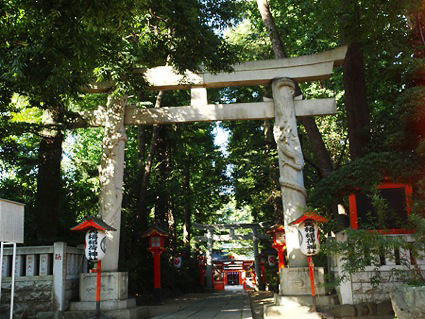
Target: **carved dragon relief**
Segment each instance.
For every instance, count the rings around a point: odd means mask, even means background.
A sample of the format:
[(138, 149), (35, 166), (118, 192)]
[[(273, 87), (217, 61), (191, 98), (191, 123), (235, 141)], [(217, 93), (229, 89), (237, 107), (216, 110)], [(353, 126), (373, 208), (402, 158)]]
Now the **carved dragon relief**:
[[(274, 80), (272, 85), (275, 108), (275, 120), (273, 132), (278, 147), (279, 161), (281, 176), (279, 180), (281, 186), (290, 188), (300, 192), (306, 197), (306, 192), (303, 184), (302, 173), (304, 165), (304, 161), (300, 143), (297, 131), (294, 105), (293, 101), (294, 89), (295, 85), (292, 80), (283, 78)], [(301, 178), (296, 177), (301, 173)]]

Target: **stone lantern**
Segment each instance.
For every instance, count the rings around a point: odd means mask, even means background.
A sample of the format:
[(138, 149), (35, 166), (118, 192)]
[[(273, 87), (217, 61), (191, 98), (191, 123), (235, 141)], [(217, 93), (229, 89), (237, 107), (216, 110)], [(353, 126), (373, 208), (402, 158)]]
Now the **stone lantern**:
[(157, 225), (154, 225), (144, 233), (143, 237), (149, 237), (149, 251), (153, 254), (154, 258), (154, 301), (159, 304), (162, 302), (161, 287), (160, 261), (160, 255), (166, 250), (165, 245), (165, 239), (169, 236), (167, 232), (163, 230)]

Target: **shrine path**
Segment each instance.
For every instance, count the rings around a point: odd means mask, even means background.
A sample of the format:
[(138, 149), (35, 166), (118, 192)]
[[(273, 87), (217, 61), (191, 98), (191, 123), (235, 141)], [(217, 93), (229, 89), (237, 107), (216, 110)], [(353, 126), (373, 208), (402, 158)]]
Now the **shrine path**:
[(252, 319), (248, 294), (243, 291), (224, 291), (222, 292), (216, 292), (201, 300), (197, 300), (186, 305), (181, 309), (177, 311), (167, 313), (153, 317), (151, 319), (182, 319), (186, 318), (195, 319), (210, 319), (214, 318), (221, 319)]

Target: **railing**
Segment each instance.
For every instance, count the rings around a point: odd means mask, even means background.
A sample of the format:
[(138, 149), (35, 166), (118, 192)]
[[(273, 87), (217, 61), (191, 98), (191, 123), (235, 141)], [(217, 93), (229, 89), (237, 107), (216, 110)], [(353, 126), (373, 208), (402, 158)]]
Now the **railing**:
[[(18, 247), (16, 251), (15, 268), (15, 279), (17, 282), (22, 281), (52, 281), (52, 310), (65, 310), (68, 302), (76, 294), (67, 290), (70, 285), (67, 285), (67, 281), (78, 281), (80, 272), (87, 272), (87, 262), (84, 257), (84, 248), (69, 247), (66, 243), (58, 242), (51, 246)], [(9, 283), (12, 281), (12, 248), (5, 248), (2, 263), (2, 282)]]

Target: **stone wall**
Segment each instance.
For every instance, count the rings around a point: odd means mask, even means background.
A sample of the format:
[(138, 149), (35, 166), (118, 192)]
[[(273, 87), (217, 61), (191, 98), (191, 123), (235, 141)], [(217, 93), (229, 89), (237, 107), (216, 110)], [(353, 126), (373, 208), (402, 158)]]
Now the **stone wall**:
[[(26, 278), (20, 279), (22, 278), (16, 279), (15, 285), (14, 304), (14, 313), (18, 315), (26, 314), (27, 318), (35, 317), (36, 313), (50, 311), (52, 304), (52, 298), (53, 276), (45, 276), (47, 277), (30, 280)], [(10, 300), (11, 294), (11, 280), (5, 280), (6, 282), (2, 283), (0, 313), (9, 313)]]
[[(364, 271), (346, 275), (347, 279), (336, 288), (341, 304), (357, 304), (369, 302), (373, 302), (378, 303), (390, 299), (390, 291), (403, 283), (401, 276), (409, 270), (406, 266), (394, 263), (394, 256), (384, 256), (382, 263), (384, 264), (377, 268), (371, 266), (365, 267)], [(344, 263), (343, 256), (335, 256), (328, 256), (328, 262), (329, 272), (336, 277), (341, 277), (344, 275), (343, 270)], [(338, 233), (336, 237), (328, 240), (346, 241), (347, 237), (345, 233)], [(415, 260), (425, 277), (425, 260)], [(372, 279), (379, 274), (379, 279), (376, 285), (372, 284)], [(399, 254), (410, 257), (410, 253), (401, 251)], [(405, 235), (400, 235), (403, 236), (409, 237)]]
[[(18, 247), (17, 250), (15, 264), (14, 316), (17, 318), (35, 318), (37, 314), (48, 312), (52, 313), (58, 311), (66, 310), (70, 301), (78, 300), (79, 292), (79, 273), (87, 271), (87, 266), (83, 259), (83, 249), (71, 247), (67, 247), (66, 243), (56, 243), (52, 246)], [(12, 270), (12, 250), (6, 249), (4, 253), (2, 264), (0, 315), (5, 314), (9, 317), (11, 294)]]

